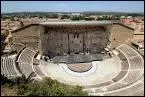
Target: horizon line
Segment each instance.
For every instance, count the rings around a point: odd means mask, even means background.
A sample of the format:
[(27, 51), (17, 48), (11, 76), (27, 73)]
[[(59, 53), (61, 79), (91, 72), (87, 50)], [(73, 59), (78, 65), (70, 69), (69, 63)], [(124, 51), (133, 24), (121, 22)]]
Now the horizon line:
[(90, 12), (105, 12), (110, 13), (108, 12), (112, 13), (110, 12), (123, 13), (144, 13), (144, 11), (142, 12), (131, 12), (117, 11), (15, 11), (11, 12), (1, 12), (1, 14), (14, 13), (18, 13), (25, 12), (23, 13), (28, 12), (47, 12), (45, 13), (49, 12), (53, 12), (56, 13), (54, 12), (59, 13), (60, 12), (61, 13), (65, 12), (66, 13), (77, 13)]

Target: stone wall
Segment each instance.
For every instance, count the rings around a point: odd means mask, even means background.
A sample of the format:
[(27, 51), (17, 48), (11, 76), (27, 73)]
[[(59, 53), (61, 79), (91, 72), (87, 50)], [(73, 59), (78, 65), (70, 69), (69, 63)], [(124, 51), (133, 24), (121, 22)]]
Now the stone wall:
[(112, 28), (110, 30), (110, 34), (111, 32), (109, 40), (110, 42), (109, 46), (112, 48), (115, 48), (120, 45), (124, 43), (128, 44), (132, 41), (134, 30), (121, 24), (113, 24)]
[(109, 38), (109, 34), (103, 26), (94, 26), (94, 25), (92, 26), (85, 27), (81, 26), (82, 27), (76, 26), (77, 27), (72, 26), (60, 27), (55, 26), (57, 27), (44, 26), (44, 30), (45, 29), (41, 37), (42, 37), (42, 42), (43, 54), (53, 56), (58, 55), (62, 55), (68, 53), (73, 54), (82, 52), (81, 53), (87, 52), (87, 51), (91, 53), (99, 53), (104, 50), (105, 47), (107, 46)]
[(13, 43), (21, 43), (25, 45), (27, 47), (29, 47), (37, 51), (39, 50), (40, 40), (40, 34), (41, 30), (40, 26), (36, 25), (30, 25), (28, 26), (27, 26), (23, 28), (16, 30), (13, 32), (12, 33), (12, 39)]
[(134, 34), (133, 36), (133, 40), (136, 41), (144, 40), (144, 34)]
[(68, 53), (70, 54), (90, 52), (88, 53), (102, 53), (100, 52), (105, 50), (103, 49), (109, 45), (112, 48), (114, 48), (124, 43), (130, 43), (133, 37), (133, 29), (131, 29), (127, 27), (120, 24), (99, 25), (53, 25), (37, 25), (31, 24), (20, 29), (16, 30), (13, 32), (12, 33), (12, 41), (15, 43), (19, 43), (23, 44), (27, 47), (31, 47), (33, 49), (37, 51), (41, 54), (52, 56), (60, 55), (64, 55)]

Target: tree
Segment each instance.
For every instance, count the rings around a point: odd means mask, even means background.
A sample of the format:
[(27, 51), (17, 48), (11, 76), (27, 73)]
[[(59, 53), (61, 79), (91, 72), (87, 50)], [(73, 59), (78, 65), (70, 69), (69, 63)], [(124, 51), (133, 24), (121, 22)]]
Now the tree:
[(80, 20), (80, 17), (75, 16), (71, 18), (71, 20), (76, 21)]
[(60, 83), (56, 80), (53, 80), (49, 78), (45, 78), (43, 81), (34, 83), (30, 83), (25, 85), (20, 85), (19, 88), (18, 94), (28, 96), (83, 96), (87, 95), (87, 92), (83, 92), (82, 89), (82, 87), (78, 86), (70, 86)]
[(3, 75), (1, 73), (1, 85), (9, 84), (10, 85), (15, 83)]
[(62, 14), (61, 19), (69, 19), (71, 17), (67, 15), (63, 15)]
[(11, 17), (10, 19), (11, 21), (15, 21), (14, 17)]

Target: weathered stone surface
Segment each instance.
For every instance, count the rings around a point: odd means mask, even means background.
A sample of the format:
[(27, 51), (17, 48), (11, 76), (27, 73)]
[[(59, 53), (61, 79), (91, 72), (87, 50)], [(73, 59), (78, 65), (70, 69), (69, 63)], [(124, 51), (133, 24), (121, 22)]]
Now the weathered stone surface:
[(124, 43), (130, 43), (130, 42), (133, 37), (133, 29), (130, 28), (120, 24), (117, 24), (95, 25), (50, 25), (32, 24), (16, 30), (12, 32), (13, 39), (11, 40), (15, 43), (21, 43), (28, 47), (28, 46), (37, 51), (39, 51), (40, 54), (46, 55), (50, 57), (53, 57), (57, 55), (71, 54), (72, 55), (76, 54), (89, 52), (91, 54), (95, 54), (100, 53), (105, 50), (103, 49), (109, 45), (112, 48), (114, 48)]

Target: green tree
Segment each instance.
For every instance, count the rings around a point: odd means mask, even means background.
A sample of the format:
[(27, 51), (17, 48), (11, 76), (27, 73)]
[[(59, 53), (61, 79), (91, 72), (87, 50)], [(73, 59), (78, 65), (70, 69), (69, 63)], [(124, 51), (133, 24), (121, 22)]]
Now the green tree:
[(43, 81), (39, 82), (32, 83), (20, 85), (19, 88), (18, 93), (19, 95), (32, 96), (83, 96), (87, 95), (87, 92), (82, 91), (82, 87), (78, 86), (72, 86), (66, 85), (61, 83), (56, 80), (53, 80), (49, 78), (45, 78)]
[(69, 19), (71, 17), (68, 15), (63, 15), (62, 14), (61, 19)]
[(7, 85), (5, 84), (9, 85), (7, 84), (11, 85), (15, 83), (9, 79), (8, 78), (1, 74), (1, 85)]

